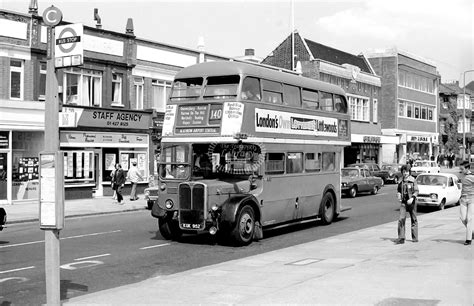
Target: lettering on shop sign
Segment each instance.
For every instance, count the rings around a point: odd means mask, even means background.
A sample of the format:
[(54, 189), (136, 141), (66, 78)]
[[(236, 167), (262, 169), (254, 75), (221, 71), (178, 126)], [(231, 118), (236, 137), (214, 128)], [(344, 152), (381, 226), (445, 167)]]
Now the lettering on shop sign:
[(411, 136), (411, 142), (430, 142), (430, 137), (424, 136)]
[(114, 126), (127, 127), (129, 126), (129, 122), (140, 122), (142, 118), (143, 114), (125, 113), (121, 113), (102, 111), (93, 111), (92, 115), (92, 119), (106, 120), (106, 125), (109, 126)]
[(380, 137), (374, 136), (364, 136), (363, 138), (363, 142), (366, 143), (380, 143), (381, 141)]

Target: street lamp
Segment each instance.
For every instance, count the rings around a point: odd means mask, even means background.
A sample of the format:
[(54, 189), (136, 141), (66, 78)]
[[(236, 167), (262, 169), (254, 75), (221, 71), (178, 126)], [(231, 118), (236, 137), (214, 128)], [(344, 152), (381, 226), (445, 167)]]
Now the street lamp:
[(474, 70), (468, 70), (463, 72), (463, 152), (462, 157), (463, 155), (463, 160), (465, 160), (466, 148), (465, 131), (466, 129), (465, 124), (466, 126), (465, 109), (466, 91), (466, 86), (465, 79), (466, 73), (470, 72), (474, 72)]

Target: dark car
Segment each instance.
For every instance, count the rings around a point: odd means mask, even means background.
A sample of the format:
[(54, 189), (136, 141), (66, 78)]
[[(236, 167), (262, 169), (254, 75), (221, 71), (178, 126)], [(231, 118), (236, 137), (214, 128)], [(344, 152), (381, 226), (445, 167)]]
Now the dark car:
[(388, 171), (386, 170), (382, 170), (377, 164), (373, 163), (356, 163), (348, 165), (348, 167), (357, 167), (366, 169), (370, 171), (371, 175), (381, 178), (383, 182), (382, 187), (386, 181), (388, 177)]
[(391, 182), (395, 184), (399, 184), (398, 183), (402, 177), (401, 169), (402, 165), (400, 164), (383, 164), (381, 168), (381, 170), (385, 170), (388, 171), (388, 175), (386, 179), (386, 182)]
[(370, 173), (367, 169), (359, 167), (346, 167), (341, 169), (341, 191), (351, 197), (355, 197), (359, 192), (370, 192), (373, 194), (377, 194), (378, 190), (383, 186), (383, 181), (381, 178), (373, 176)]

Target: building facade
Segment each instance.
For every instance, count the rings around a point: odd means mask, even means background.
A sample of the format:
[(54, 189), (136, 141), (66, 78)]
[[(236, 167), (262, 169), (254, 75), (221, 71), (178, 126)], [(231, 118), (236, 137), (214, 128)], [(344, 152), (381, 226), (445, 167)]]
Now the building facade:
[[(182, 68), (199, 62), (211, 60), (230, 60), (225, 57), (204, 53), (203, 46), (197, 51), (138, 38), (134, 35), (133, 24), (129, 18), (124, 33), (109, 31), (98, 27), (84, 26), (83, 43), (85, 63), (81, 66), (57, 69), (56, 74), (59, 85), (59, 100), (62, 109), (59, 115), (60, 133), (60, 148), (64, 153), (64, 174), (66, 199), (111, 196), (110, 173), (116, 163), (120, 163), (126, 172), (134, 160), (146, 181), (139, 185), (139, 191), (147, 187), (148, 177), (156, 172), (155, 160), (158, 152), (160, 136), (166, 101), (174, 75)], [(0, 204), (37, 200), (39, 195), (38, 170), (38, 157), (44, 146), (44, 117), (46, 86), (47, 40), (47, 27), (36, 11), (32, 8), (27, 14), (0, 10)], [(129, 183), (123, 192), (128, 193)], [(64, 21), (60, 25), (70, 24)]]
[(392, 135), (383, 135), (381, 131), (381, 79), (374, 71), (369, 62), (363, 55), (355, 55), (323, 45), (305, 38), (296, 32), (289, 36), (270, 53), (261, 63), (292, 70), (299, 69), (303, 76), (342, 86), (346, 93), (351, 114), (351, 146), (344, 149), (344, 165), (359, 162), (374, 162), (378, 164), (384, 162), (391, 163), (395, 161), (394, 152), (385, 150), (385, 145), (396, 146), (399, 142), (399, 138)]
[(426, 159), (439, 154), (438, 128), (438, 92), (439, 76), (435, 64), (421, 57), (394, 48), (385, 50), (366, 52), (365, 54), (376, 73), (380, 76), (382, 81), (381, 92), (381, 112), (382, 134), (387, 135), (395, 135), (400, 138), (399, 144), (387, 144), (384, 151), (393, 153), (398, 163), (405, 163), (408, 158), (417, 158)]

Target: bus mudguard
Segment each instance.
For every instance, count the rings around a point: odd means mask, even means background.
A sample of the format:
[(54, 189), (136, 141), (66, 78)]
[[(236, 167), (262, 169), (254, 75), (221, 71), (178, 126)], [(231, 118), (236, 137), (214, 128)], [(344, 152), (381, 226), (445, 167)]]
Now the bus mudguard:
[(221, 217), (220, 219), (221, 223), (232, 224), (235, 222), (237, 213), (240, 206), (245, 203), (251, 205), (254, 210), (255, 214), (256, 220), (260, 220), (260, 209), (257, 203), (258, 203), (257, 199), (253, 195), (245, 194), (240, 194), (233, 196), (228, 199), (222, 204), (221, 209)]

